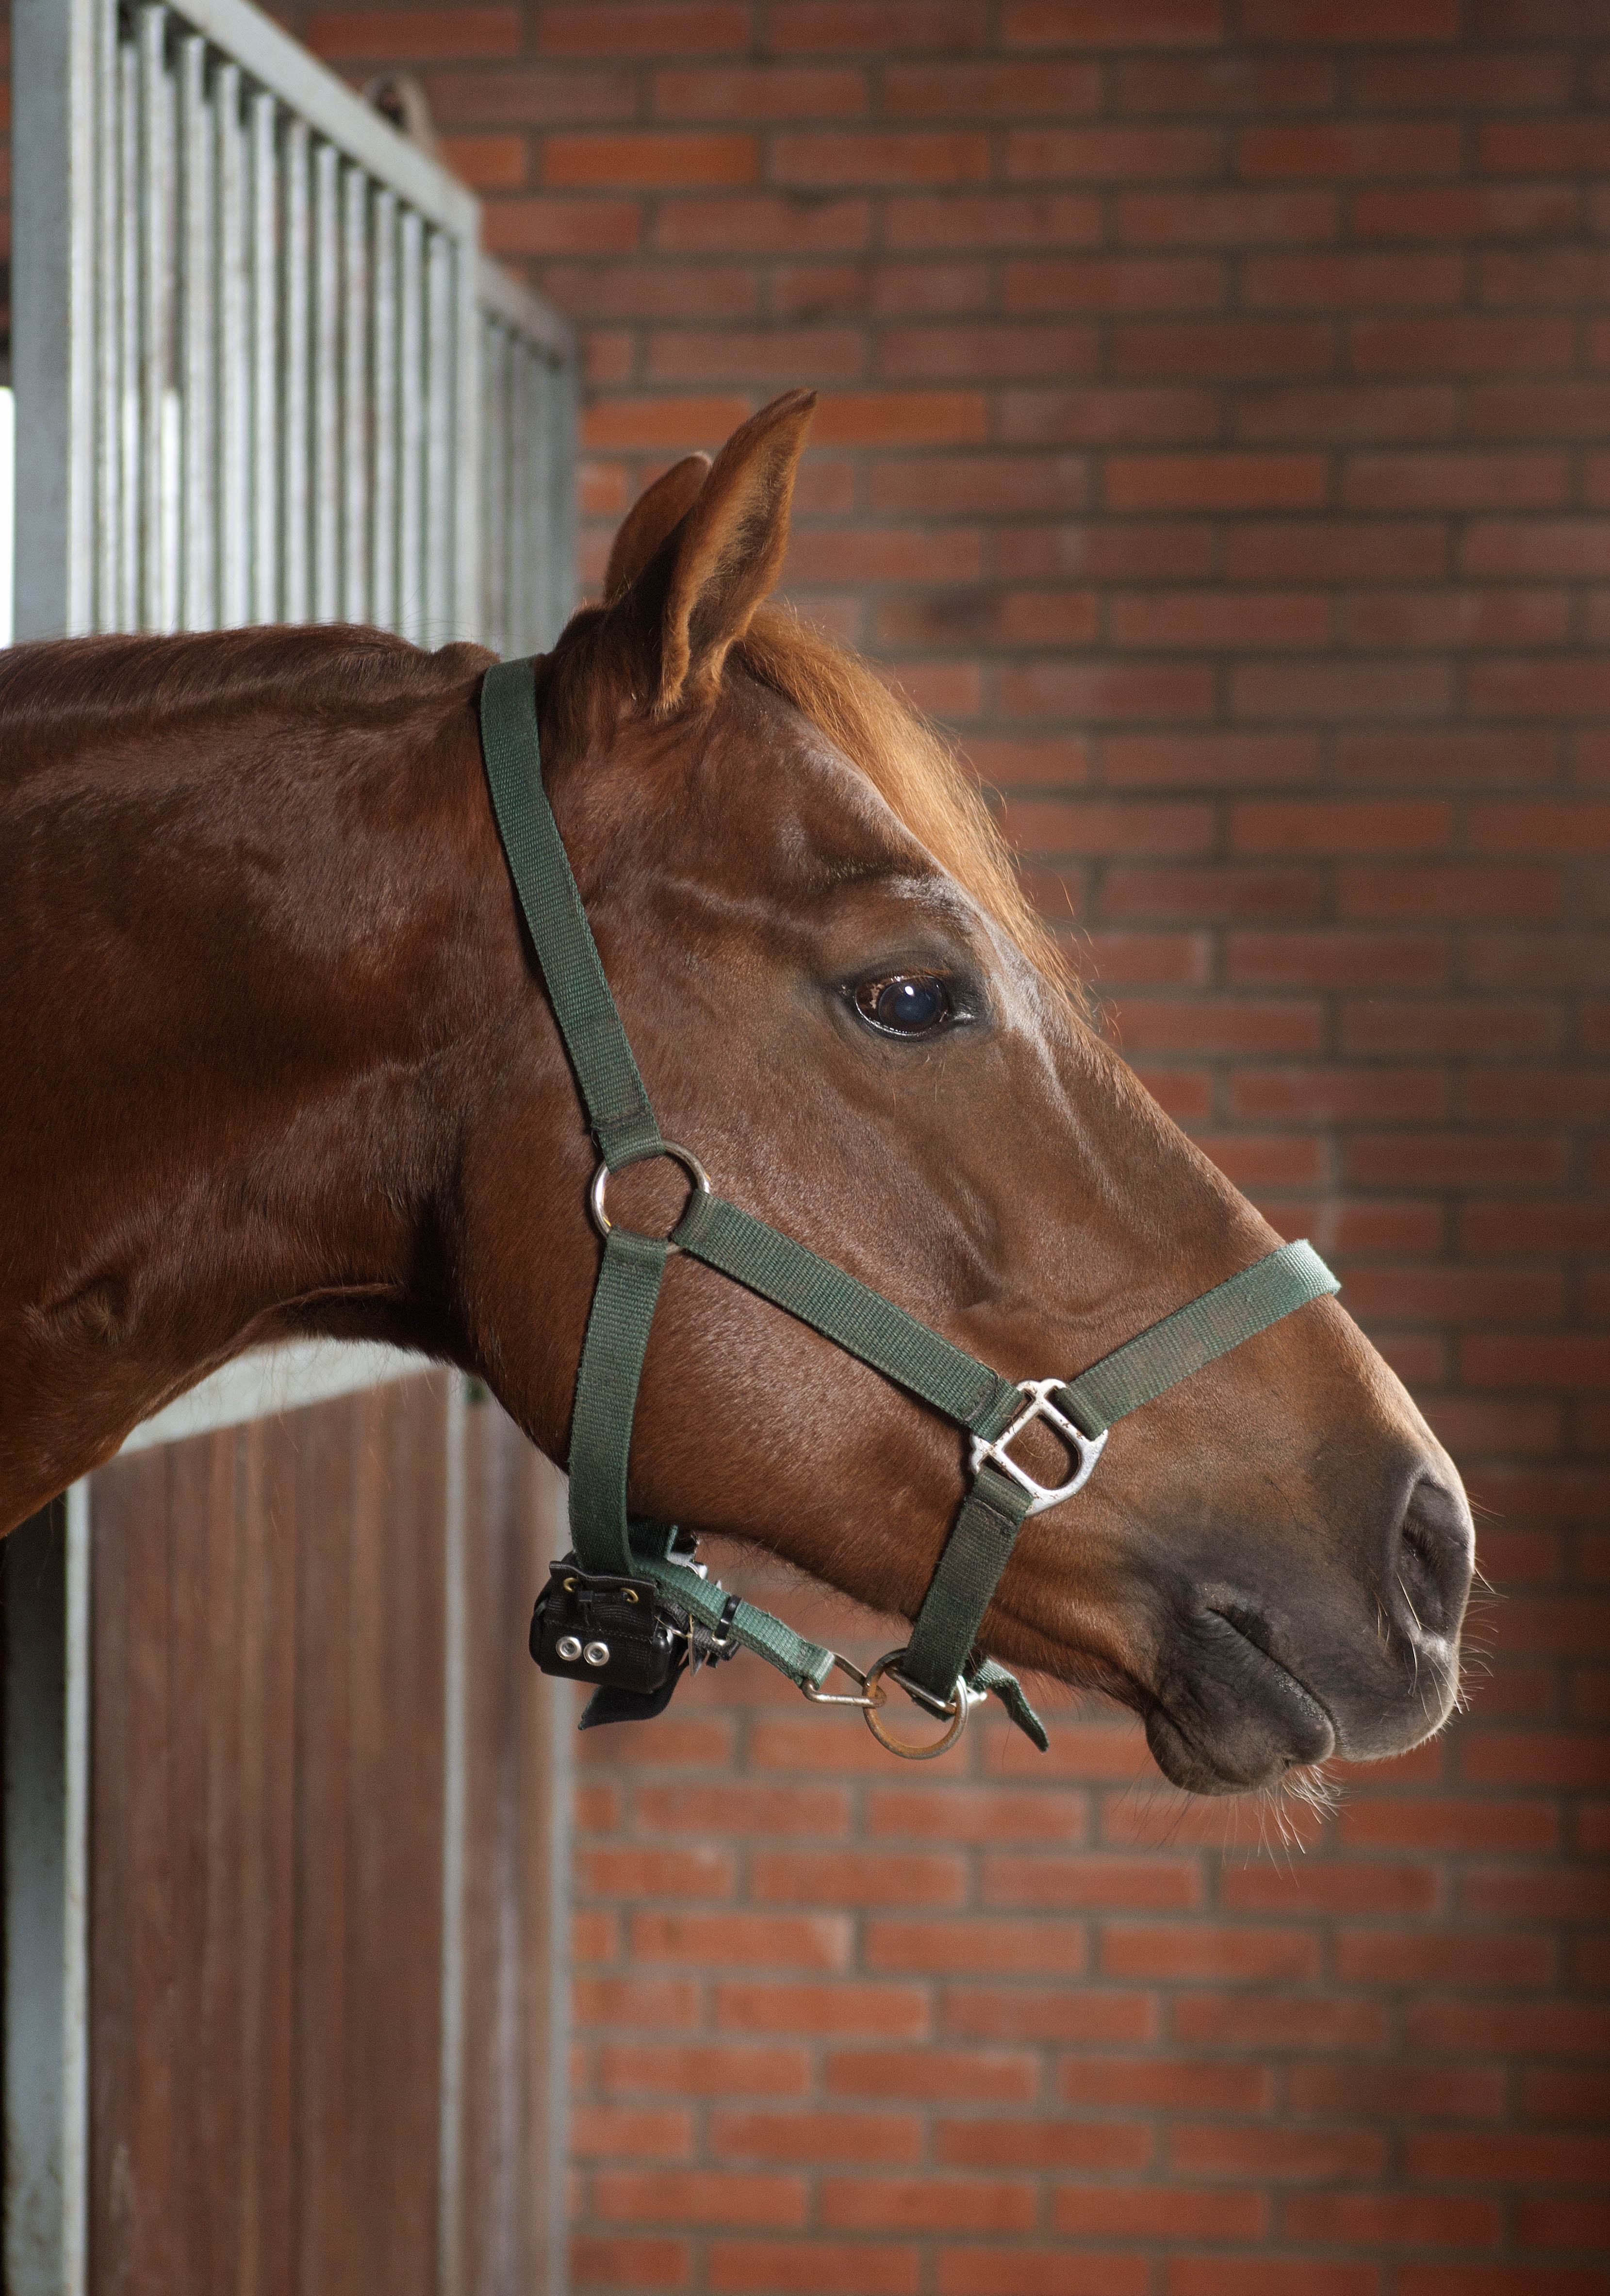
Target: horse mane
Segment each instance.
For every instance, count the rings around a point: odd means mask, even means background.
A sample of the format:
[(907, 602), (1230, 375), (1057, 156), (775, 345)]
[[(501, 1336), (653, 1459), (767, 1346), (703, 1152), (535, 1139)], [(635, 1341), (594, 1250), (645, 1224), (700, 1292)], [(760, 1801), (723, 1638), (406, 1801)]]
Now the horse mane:
[(341, 624), (264, 627), (167, 636), (115, 634), (28, 643), (0, 652), (0, 717), (14, 733), (36, 718), (59, 726), (63, 717), (109, 724), (135, 713), (147, 719), (249, 706), (261, 700), (282, 709), (289, 701), (347, 711), (355, 704), (404, 706), (462, 684), (477, 664), (493, 659), (479, 648), (450, 647), (434, 654), (382, 630)]
[[(114, 722), (135, 712), (147, 719), (292, 700), (315, 709), (399, 710), (460, 685), (492, 658), (477, 646), (452, 645), (433, 653), (380, 629), (329, 623), (175, 635), (115, 635), (30, 643), (0, 652), (0, 718), (15, 734), (31, 720)], [(730, 659), (800, 710), (862, 772), (906, 828), (966, 890), (1051, 982), (1067, 987), (1067, 966), (1055, 938), (1024, 891), (1011, 854), (973, 779), (945, 739), (859, 656), (775, 603), (758, 610)], [(576, 615), (549, 660), (554, 668), (597, 668), (595, 651), (584, 642), (602, 619), (595, 607)], [(585, 701), (562, 674), (544, 695), (568, 718), (585, 715)]]

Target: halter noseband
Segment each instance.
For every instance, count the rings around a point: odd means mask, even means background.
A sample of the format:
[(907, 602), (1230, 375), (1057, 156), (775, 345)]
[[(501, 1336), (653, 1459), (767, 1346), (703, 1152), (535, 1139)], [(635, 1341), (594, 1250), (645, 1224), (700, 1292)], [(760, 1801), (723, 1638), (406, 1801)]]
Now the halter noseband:
[[(1287, 1244), (1156, 1323), (1074, 1378), (1011, 1382), (830, 1261), (715, 1193), (695, 1155), (662, 1137), (606, 979), (543, 782), (532, 659), (498, 664), (486, 674), (480, 704), (481, 742), (492, 801), (510, 870), (601, 1157), (589, 1203), (604, 1247), (576, 1380), (568, 1466), (572, 1554), (553, 1565), (532, 1625), (532, 1652), (544, 1670), (598, 1685), (582, 1726), (662, 1712), (684, 1667), (748, 1649), (780, 1669), (818, 1703), (859, 1707), (880, 1742), (917, 1759), (944, 1751), (961, 1734), (972, 1702), (992, 1691), (1042, 1751), (1046, 1734), (1014, 1676), (976, 1649), (977, 1633), (1024, 1520), (1075, 1493), (1095, 1468), (1112, 1423), (1339, 1283), (1306, 1242)], [(960, 1426), (970, 1436), (971, 1480), (904, 1649), (887, 1654), (868, 1673), (711, 1582), (676, 1526), (628, 1516), (627, 1465), (641, 1374), (666, 1264), (683, 1250), (799, 1319)], [(660, 1240), (619, 1227), (607, 1215), (608, 1178), (625, 1166), (664, 1156), (680, 1163), (694, 1189), (672, 1235)], [(1010, 1456), (1010, 1443), (1034, 1419), (1045, 1419), (1067, 1447), (1075, 1472), (1060, 1488), (1041, 1486)], [(882, 1721), (885, 1677), (950, 1726), (937, 1742), (916, 1747), (892, 1736)], [(850, 1696), (824, 1689), (836, 1667), (857, 1685)]]

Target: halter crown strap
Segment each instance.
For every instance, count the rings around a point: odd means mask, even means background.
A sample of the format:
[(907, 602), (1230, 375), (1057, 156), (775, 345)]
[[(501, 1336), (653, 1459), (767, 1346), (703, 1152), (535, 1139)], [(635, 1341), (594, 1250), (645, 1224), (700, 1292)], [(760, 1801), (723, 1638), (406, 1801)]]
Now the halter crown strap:
[[(1022, 1388), (798, 1242), (713, 1193), (683, 1150), (670, 1149), (698, 1175), (698, 1185), (671, 1238), (661, 1240), (609, 1226), (577, 1375), (569, 1456), (571, 1537), (584, 1571), (650, 1578), (699, 1621), (770, 1660), (814, 1696), (839, 1659), (755, 1606), (731, 1599), (672, 1554), (667, 1527), (632, 1521), (626, 1510), (629, 1452), (641, 1375), (665, 1269), (673, 1250), (684, 1250), (789, 1313), (940, 1412), (974, 1437), (975, 1475), (899, 1661), (898, 1677), (923, 1703), (955, 1713), (961, 1691), (993, 1691), (1042, 1749), (1046, 1734), (1013, 1676), (976, 1650), (977, 1632), (1027, 1513), (1049, 1498), (1013, 1464), (1001, 1438), (1029, 1415), (1061, 1416), (1091, 1464), (1111, 1423), (1304, 1303), (1340, 1286), (1307, 1242), (1288, 1244), (1150, 1327), (1069, 1382), (1030, 1383), (1034, 1403), (1025, 1415)], [(514, 886), (606, 1171), (668, 1152), (618, 1015), (542, 779), (531, 660), (495, 665), (482, 684), (481, 734), (489, 791)]]

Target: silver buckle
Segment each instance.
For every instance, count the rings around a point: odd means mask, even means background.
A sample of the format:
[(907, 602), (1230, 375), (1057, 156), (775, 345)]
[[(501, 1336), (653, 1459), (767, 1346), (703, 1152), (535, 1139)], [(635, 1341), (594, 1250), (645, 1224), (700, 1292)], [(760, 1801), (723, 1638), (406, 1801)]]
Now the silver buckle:
[[(1058, 1377), (1017, 1382), (1019, 1392), (1030, 1398), (1028, 1405), (993, 1442), (973, 1438), (969, 1464), (975, 1476), (987, 1460), (1032, 1495), (1027, 1514), (1034, 1515), (1072, 1496), (1087, 1482), (1108, 1438), (1107, 1428), (1095, 1437), (1087, 1436), (1049, 1399), (1053, 1392), (1067, 1382)], [(1075, 1472), (1067, 1483), (1053, 1488), (1039, 1483), (1009, 1456), (1009, 1445), (1034, 1420), (1044, 1420), (1068, 1446), (1075, 1461)]]

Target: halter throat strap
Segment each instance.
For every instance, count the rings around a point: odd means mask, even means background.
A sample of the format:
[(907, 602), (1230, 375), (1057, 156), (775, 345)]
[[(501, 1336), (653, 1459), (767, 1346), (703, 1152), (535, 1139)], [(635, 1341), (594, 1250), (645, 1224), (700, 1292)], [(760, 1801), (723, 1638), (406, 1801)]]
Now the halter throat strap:
[[(696, 1620), (777, 1666), (814, 1697), (842, 1660), (752, 1605), (733, 1601), (677, 1554), (672, 1529), (629, 1516), (626, 1478), (639, 1382), (666, 1263), (682, 1250), (790, 1314), (952, 1422), (972, 1438), (974, 1480), (947, 1540), (895, 1678), (931, 1711), (965, 1714), (967, 1694), (992, 1690), (1042, 1749), (1046, 1734), (1013, 1676), (977, 1651), (977, 1634), (1025, 1518), (1048, 1496), (1017, 1467), (1001, 1439), (1035, 1415), (1049, 1418), (1076, 1454), (1084, 1480), (1116, 1421), (1307, 1301), (1340, 1288), (1307, 1242), (1288, 1244), (1156, 1323), (1070, 1381), (1018, 1383), (1001, 1374), (806, 1246), (714, 1193), (695, 1158), (663, 1137), (623, 1027), (543, 782), (532, 659), (497, 664), (485, 676), (479, 709), (482, 746), (491, 800), (518, 899), (601, 1161), (593, 1200), (605, 1244), (577, 1375), (569, 1454), (570, 1523), (575, 1556), (584, 1571), (650, 1578)], [(602, 1217), (604, 1178), (629, 1164), (667, 1154), (683, 1162), (696, 1186), (672, 1236), (659, 1240), (623, 1230)]]

